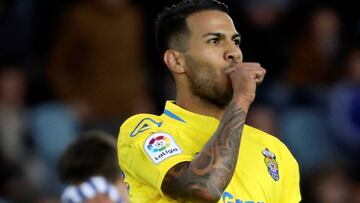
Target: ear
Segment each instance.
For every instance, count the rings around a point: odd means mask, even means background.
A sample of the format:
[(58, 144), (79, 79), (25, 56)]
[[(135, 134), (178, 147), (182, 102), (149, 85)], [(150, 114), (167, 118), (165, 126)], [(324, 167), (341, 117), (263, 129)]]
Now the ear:
[(178, 73), (183, 73), (185, 72), (184, 65), (185, 65), (182, 54), (179, 52), (171, 49), (167, 49), (164, 54), (163, 59), (168, 68), (173, 72)]

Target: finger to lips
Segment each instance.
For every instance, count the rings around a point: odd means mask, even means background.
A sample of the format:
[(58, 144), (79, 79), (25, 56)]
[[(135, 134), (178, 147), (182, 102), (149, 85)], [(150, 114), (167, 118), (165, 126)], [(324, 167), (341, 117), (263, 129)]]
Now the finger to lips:
[(242, 64), (244, 65), (256, 67), (260, 67), (262, 65), (260, 63), (254, 62), (243, 62)]
[(235, 68), (232, 67), (230, 68), (225, 69), (225, 73), (228, 74), (236, 70), (235, 69)]

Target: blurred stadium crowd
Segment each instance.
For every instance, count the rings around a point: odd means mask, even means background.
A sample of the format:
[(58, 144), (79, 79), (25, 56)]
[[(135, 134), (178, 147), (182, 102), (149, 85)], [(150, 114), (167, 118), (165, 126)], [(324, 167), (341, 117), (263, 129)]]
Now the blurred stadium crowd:
[[(141, 112), (161, 113), (165, 99), (174, 99), (174, 85), (156, 50), (153, 29), (153, 20), (164, 5), (170, 5), (177, 1), (163, 0), (152, 1), (140, 0), (0, 0), (0, 203), (21, 202), (59, 202), (59, 195), (63, 187), (57, 178), (56, 165), (59, 155), (73, 138), (86, 129), (100, 129), (116, 136), (121, 122), (130, 115)], [(302, 202), (329, 203), (360, 203), (360, 17), (359, 8), (353, 1), (287, 0), (226, 0), (242, 38), (241, 47), (245, 61), (258, 61), (267, 69), (267, 75), (263, 84), (259, 86), (256, 100), (252, 107), (247, 120), (249, 124), (275, 135), (285, 142), (299, 162), (301, 173)]]

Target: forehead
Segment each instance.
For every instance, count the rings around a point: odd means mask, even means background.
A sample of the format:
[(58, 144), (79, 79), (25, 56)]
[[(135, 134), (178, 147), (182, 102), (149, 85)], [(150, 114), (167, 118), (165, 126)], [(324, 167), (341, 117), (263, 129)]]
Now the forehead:
[(197, 36), (197, 35), (201, 36), (207, 33), (212, 32), (222, 33), (231, 35), (237, 32), (234, 25), (232, 20), (229, 15), (224, 12), (219, 11), (215, 10), (207, 10), (209, 11), (204, 11), (198, 12), (193, 14), (188, 17), (186, 22), (188, 27), (191, 32), (192, 36)]

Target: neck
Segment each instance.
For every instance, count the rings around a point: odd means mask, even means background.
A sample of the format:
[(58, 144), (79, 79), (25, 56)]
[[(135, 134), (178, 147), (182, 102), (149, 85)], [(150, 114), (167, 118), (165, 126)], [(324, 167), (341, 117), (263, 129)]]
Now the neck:
[(225, 110), (222, 108), (220, 108), (213, 104), (208, 101), (204, 100), (193, 94), (188, 90), (184, 90), (178, 87), (177, 86), (176, 104), (181, 107), (194, 113), (195, 113), (212, 117), (216, 118), (220, 121)]

